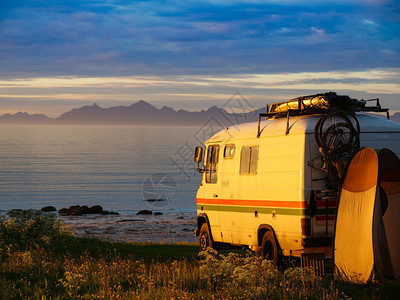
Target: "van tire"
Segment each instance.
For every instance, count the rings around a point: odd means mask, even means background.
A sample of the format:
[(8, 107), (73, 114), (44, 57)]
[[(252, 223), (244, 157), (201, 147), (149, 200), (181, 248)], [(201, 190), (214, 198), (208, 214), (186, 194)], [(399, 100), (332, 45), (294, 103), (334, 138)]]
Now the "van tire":
[(201, 251), (205, 251), (208, 247), (213, 247), (213, 243), (211, 237), (208, 224), (207, 223), (203, 223), (200, 230), (199, 237), (199, 241), (200, 249)]
[(273, 262), (273, 266), (277, 268), (279, 257), (279, 251), (277, 243), (273, 233), (270, 231), (266, 231), (263, 237), (262, 242), (262, 257), (265, 259), (270, 260)]

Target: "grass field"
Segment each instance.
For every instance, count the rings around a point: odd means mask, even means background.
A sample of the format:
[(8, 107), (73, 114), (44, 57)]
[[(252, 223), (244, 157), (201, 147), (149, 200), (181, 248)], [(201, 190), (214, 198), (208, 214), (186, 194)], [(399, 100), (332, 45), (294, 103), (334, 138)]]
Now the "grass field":
[(211, 249), (200, 254), (197, 245), (181, 244), (174, 245), (143, 243), (114, 243), (91, 239), (74, 237), (51, 215), (35, 211), (12, 212), (9, 217), (0, 220), (0, 299), (128, 299), (350, 299), (400, 299), (400, 286), (374, 283), (364, 286), (339, 282), (330, 275), (323, 278), (315, 276), (311, 270), (293, 267), (281, 272), (276, 271), (270, 263), (249, 252), (233, 252), (225, 251), (218, 253)]

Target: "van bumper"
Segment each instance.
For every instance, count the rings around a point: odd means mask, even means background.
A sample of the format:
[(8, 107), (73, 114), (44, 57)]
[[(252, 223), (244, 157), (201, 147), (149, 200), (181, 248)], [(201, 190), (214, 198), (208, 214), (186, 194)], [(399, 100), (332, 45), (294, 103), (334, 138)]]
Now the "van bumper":
[(326, 237), (308, 237), (302, 239), (302, 249), (290, 250), (282, 250), (282, 254), (285, 256), (289, 256), (300, 257), (305, 254), (324, 254), (325, 258), (332, 258), (332, 243), (333, 239), (330, 237), (324, 236)]
[(332, 258), (332, 252), (333, 238), (331, 237), (310, 237), (303, 239), (303, 253), (306, 254), (310, 255), (311, 254), (324, 253), (325, 258)]

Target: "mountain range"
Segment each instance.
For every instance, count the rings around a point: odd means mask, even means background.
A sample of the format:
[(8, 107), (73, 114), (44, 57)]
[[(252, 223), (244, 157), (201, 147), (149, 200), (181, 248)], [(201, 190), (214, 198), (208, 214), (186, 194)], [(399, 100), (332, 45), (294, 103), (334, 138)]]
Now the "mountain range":
[(159, 109), (145, 101), (141, 100), (129, 106), (116, 106), (107, 108), (103, 108), (96, 104), (73, 109), (60, 115), (58, 118), (50, 118), (43, 114), (31, 114), (20, 112), (13, 114), (6, 114), (0, 117), (0, 123), (15, 124), (66, 124), (89, 125), (192, 125), (201, 125), (210, 120), (213, 120), (223, 126), (245, 122), (256, 121), (258, 117), (259, 112), (264, 112), (266, 108), (244, 113), (237, 113), (229, 112), (225, 109), (212, 106), (208, 110), (204, 110), (193, 112), (180, 109), (177, 111), (170, 107), (165, 106)]
[[(247, 113), (238, 113), (228, 112), (226, 109), (213, 106), (208, 109), (194, 112), (183, 110), (181, 109), (177, 111), (170, 107), (165, 106), (159, 109), (145, 101), (141, 100), (129, 106), (116, 106), (107, 108), (103, 108), (96, 104), (73, 109), (60, 115), (58, 118), (50, 118), (43, 114), (29, 114), (25, 112), (19, 112), (15, 114), (6, 114), (0, 117), (0, 124), (65, 124), (88, 125), (186, 125), (202, 125), (211, 120), (222, 127), (245, 122), (256, 121), (260, 112), (265, 112), (265, 108), (258, 109)], [(398, 112), (391, 116), (391, 120), (400, 123), (400, 113)]]

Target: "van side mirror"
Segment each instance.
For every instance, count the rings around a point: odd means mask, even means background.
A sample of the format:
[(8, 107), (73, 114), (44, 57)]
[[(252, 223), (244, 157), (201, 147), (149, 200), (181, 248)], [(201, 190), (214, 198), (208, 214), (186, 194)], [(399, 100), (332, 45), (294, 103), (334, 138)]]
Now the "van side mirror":
[(201, 147), (196, 147), (195, 149), (194, 158), (194, 162), (199, 163), (201, 163), (203, 159), (203, 148)]
[(197, 171), (201, 173), (205, 172), (204, 171), (204, 167), (200, 168), (200, 163), (202, 162), (203, 158), (203, 148), (201, 147), (196, 147), (195, 149), (194, 158), (194, 162), (196, 162), (198, 164)]

